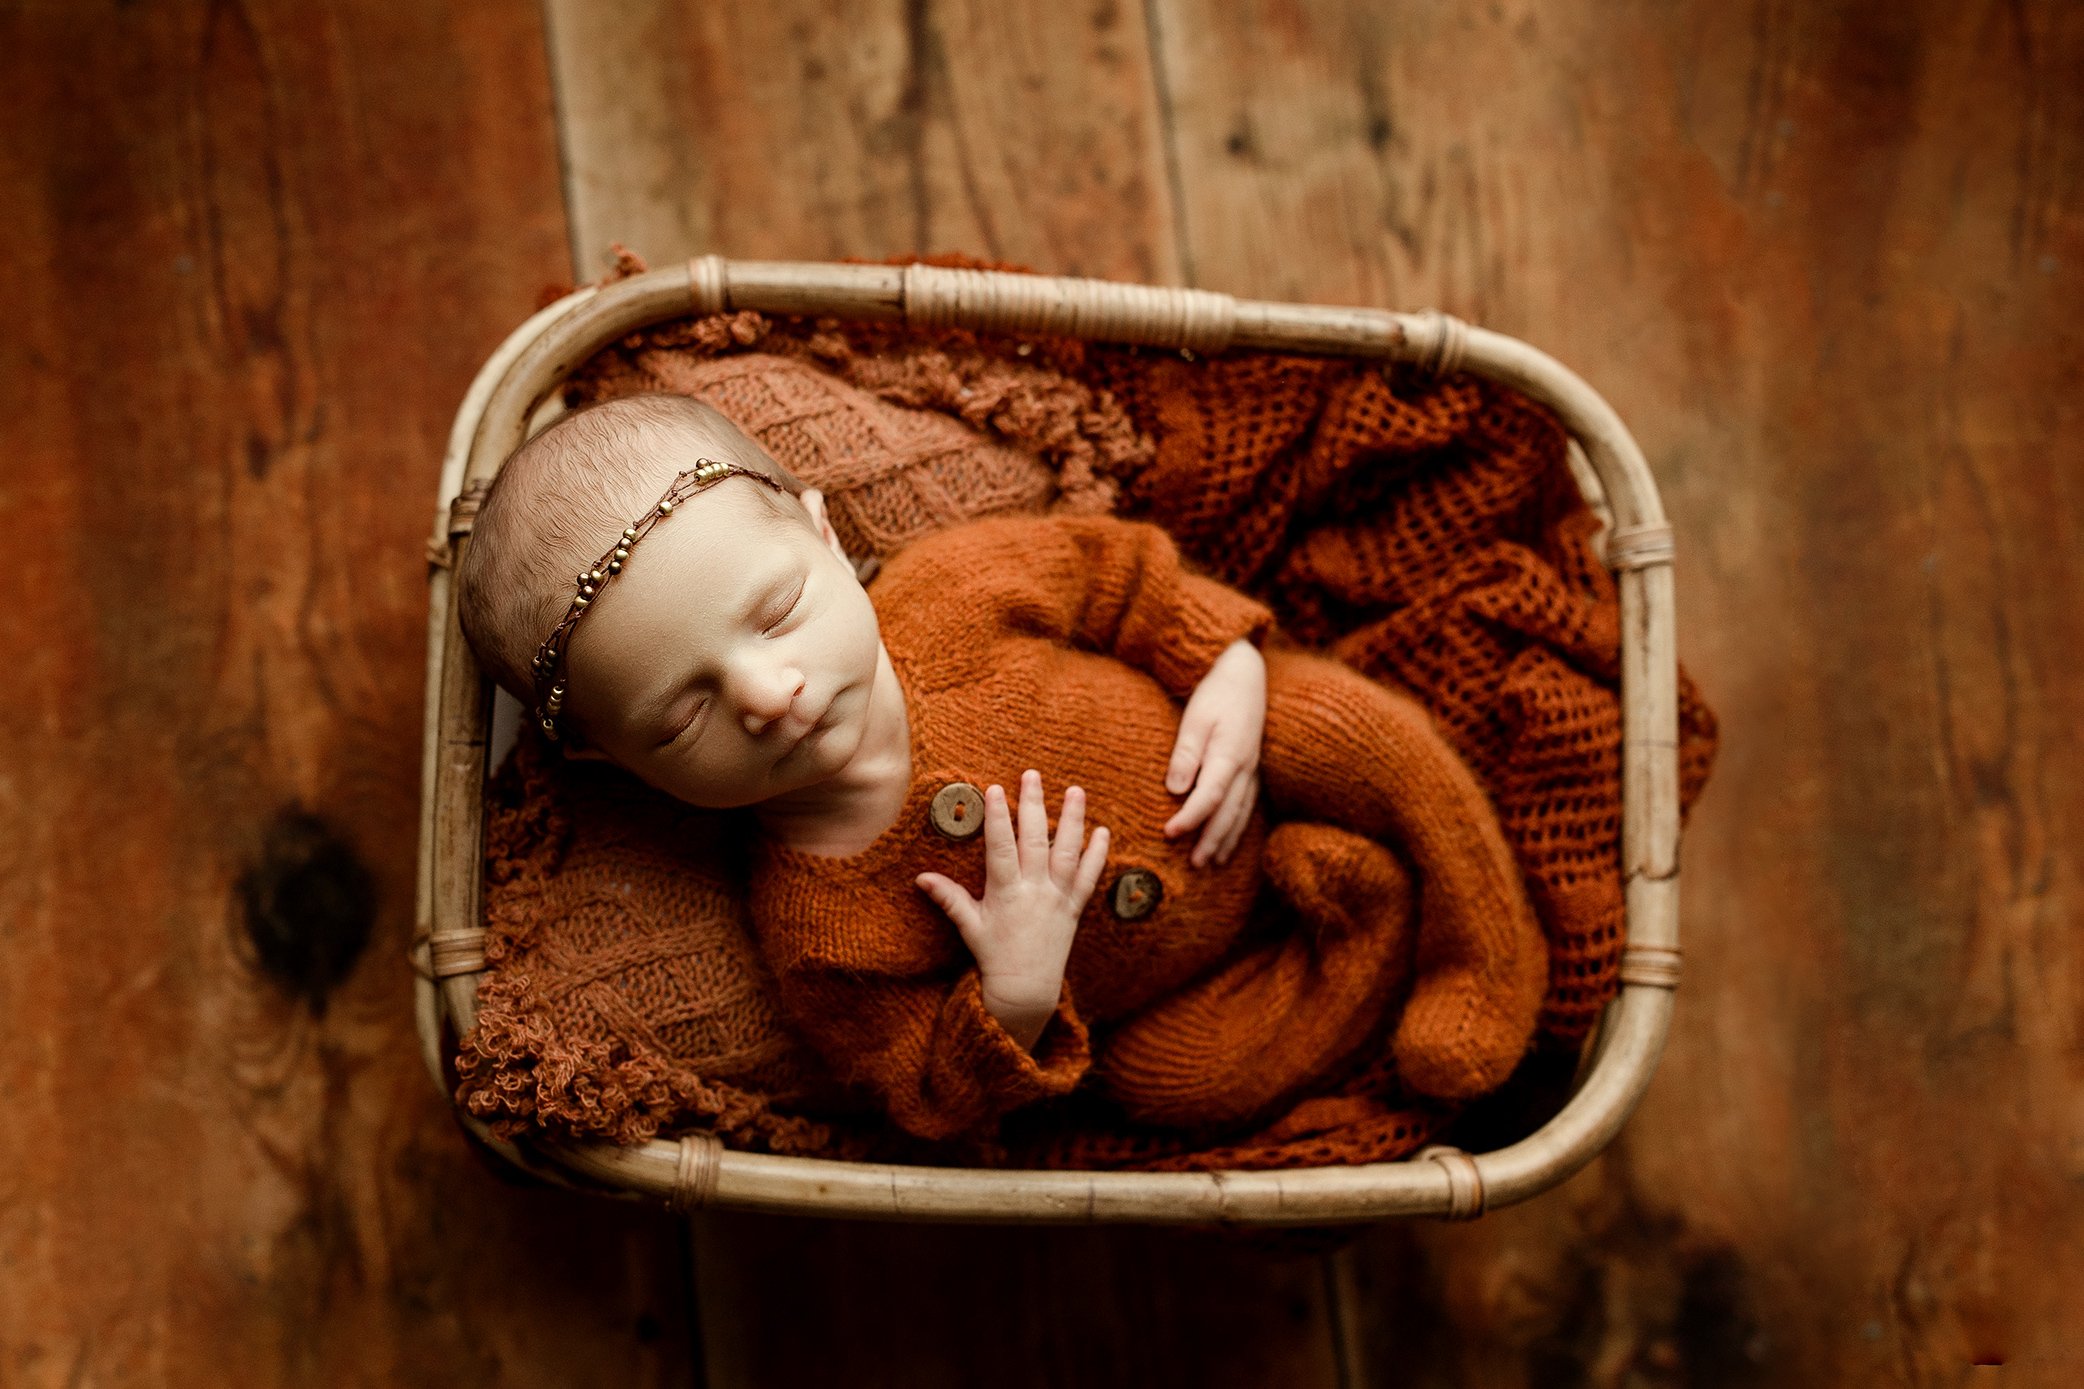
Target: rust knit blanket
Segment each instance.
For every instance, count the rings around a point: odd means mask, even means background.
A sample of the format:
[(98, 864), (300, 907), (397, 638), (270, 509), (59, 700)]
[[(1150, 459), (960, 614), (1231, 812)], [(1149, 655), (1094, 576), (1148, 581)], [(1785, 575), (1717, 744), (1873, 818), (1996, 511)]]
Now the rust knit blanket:
[[(581, 369), (567, 391), (572, 403), (655, 389), (699, 394), (732, 415), (783, 461), (833, 495), (835, 525), (852, 553), (890, 553), (916, 535), (996, 510), (1106, 510), (1165, 526), (1189, 562), (1270, 605), (1286, 633), (1418, 698), (1492, 798), (1550, 945), (1551, 971), (1539, 1024), (1546, 1047), (1575, 1046), (1616, 988), (1622, 933), (1618, 600), (1596, 549), (1600, 523), (1580, 498), (1554, 417), (1513, 392), (1469, 376), (1438, 379), (1375, 364), (1251, 352), (1202, 361), (1141, 349), (735, 313), (678, 322), (631, 336)], [(857, 1119), (815, 1124), (792, 1117), (810, 1091), (798, 1049), (756, 1037), (772, 1013), (758, 961), (731, 945), (734, 903), (709, 904), (708, 985), (740, 999), (720, 1047), (740, 1060), (734, 1073), (631, 1025), (626, 1006), (573, 988), (573, 977), (605, 977), (532, 924), (572, 848), (569, 832), (549, 837), (543, 800), (568, 796), (525, 742), (519, 762), (492, 813), (488, 867), (489, 976), (481, 1026), (460, 1048), (461, 1100), (510, 1135), (538, 1124), (568, 1135), (631, 1141), (694, 1123), (714, 1124), (734, 1144), (813, 1152), (892, 1151)], [(1362, 1065), (1269, 1126), (1244, 1134), (1142, 1134), (1070, 1104), (1014, 1116), (1001, 1145), (947, 1154), (946, 1160), (1141, 1167), (1288, 1166), (1389, 1159), (1416, 1149), (1454, 1115), (1404, 1094), (1388, 1065)], [(1682, 806), (1698, 798), (1716, 746), (1714, 716), (1681, 673)], [(623, 885), (659, 870), (624, 846), (595, 865)], [(610, 933), (618, 961), (650, 937), (628, 917)]]

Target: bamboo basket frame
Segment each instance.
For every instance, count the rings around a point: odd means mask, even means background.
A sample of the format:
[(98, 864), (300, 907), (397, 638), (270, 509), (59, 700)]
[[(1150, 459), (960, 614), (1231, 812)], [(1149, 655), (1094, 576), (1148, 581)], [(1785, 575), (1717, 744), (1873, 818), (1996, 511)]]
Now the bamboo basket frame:
[(515, 1164), (554, 1182), (673, 1204), (856, 1218), (992, 1223), (1329, 1224), (1418, 1215), (1464, 1218), (1547, 1191), (1591, 1160), (1616, 1134), (1649, 1083), (1667, 1034), (1679, 972), (1677, 921), (1679, 824), (1672, 534), (1642, 452), (1611, 407), (1577, 375), (1530, 345), (1444, 315), (1250, 301), (1198, 290), (934, 267), (739, 261), (709, 256), (570, 295), (526, 320), (491, 356), (464, 398), (448, 442), (430, 543), (430, 615), (414, 963), (418, 1030), (431, 1076), (451, 1096), (444, 1044), (474, 1024), (478, 976), (483, 972), (482, 851), (493, 690), (461, 636), (450, 586), (451, 565), (469, 542), (467, 517), (451, 520), (451, 503), (466, 484), (490, 479), (573, 368), (629, 332), (676, 317), (744, 309), (1079, 337), (1208, 353), (1243, 347), (1405, 361), (1436, 372), (1471, 371), (1514, 388), (1554, 410), (1574, 441), (1573, 467), (1589, 500), (1609, 518), (1604, 555), (1618, 582), (1622, 625), (1623, 780), (1626, 929), (1619, 995), (1606, 1006), (1567, 1104), (1533, 1135), (1481, 1155), (1436, 1146), (1400, 1162), (1287, 1170), (1172, 1173), (992, 1170), (847, 1162), (729, 1151), (708, 1133), (638, 1145), (505, 1143), (460, 1108), (457, 1116), (474, 1137)]

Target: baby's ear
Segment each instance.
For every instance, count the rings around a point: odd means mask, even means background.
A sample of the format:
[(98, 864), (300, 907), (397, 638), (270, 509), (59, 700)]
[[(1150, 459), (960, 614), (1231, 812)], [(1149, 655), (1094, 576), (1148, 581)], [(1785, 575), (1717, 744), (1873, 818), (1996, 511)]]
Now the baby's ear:
[(799, 501), (809, 515), (815, 528), (827, 545), (838, 558), (852, 566), (852, 559), (845, 553), (831, 524), (824, 496), (819, 489), (807, 487), (797, 496)]

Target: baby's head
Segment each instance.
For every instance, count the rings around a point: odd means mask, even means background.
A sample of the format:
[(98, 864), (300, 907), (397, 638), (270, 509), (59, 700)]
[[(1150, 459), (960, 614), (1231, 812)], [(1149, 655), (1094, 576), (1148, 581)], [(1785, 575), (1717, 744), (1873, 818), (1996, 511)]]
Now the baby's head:
[(708, 486), (658, 519), (573, 628), (565, 650), (565, 700), (559, 721), (568, 754), (610, 760), (690, 804), (720, 808), (752, 804), (821, 781), (846, 765), (861, 743), (881, 647), (874, 610), (827, 518), (823, 500), (714, 409), (683, 396), (651, 395), (606, 402), (567, 415), (515, 450), (485, 497), (456, 575), (462, 630), (483, 667), (530, 710), (535, 706), (531, 661), (574, 599), (575, 577), (608, 550), (625, 528), (654, 509), (678, 475), (709, 458), (765, 473), (785, 485), (785, 494), (740, 474)]

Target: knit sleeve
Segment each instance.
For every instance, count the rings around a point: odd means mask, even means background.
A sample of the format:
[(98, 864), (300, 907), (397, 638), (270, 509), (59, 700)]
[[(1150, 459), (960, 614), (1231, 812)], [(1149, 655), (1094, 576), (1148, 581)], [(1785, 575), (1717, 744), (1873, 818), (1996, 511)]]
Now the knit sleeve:
[(998, 517), (964, 526), (958, 548), (942, 559), (960, 564), (963, 571), (941, 587), (948, 592), (985, 590), (1011, 629), (1107, 653), (1152, 676), (1175, 700), (1185, 701), (1224, 650), (1239, 639), (1260, 644), (1273, 623), (1270, 609), (1232, 587), (1189, 570), (1170, 535), (1156, 525), (1103, 515), (1055, 515), (1043, 517)]
[(980, 971), (966, 958), (905, 931), (900, 922), (874, 919), (872, 893), (855, 899), (850, 910), (834, 910), (821, 891), (780, 915), (773, 900), (762, 902), (755, 888), (754, 922), (763, 952), (775, 974), (781, 1003), (794, 1025), (840, 1076), (869, 1089), (897, 1125), (920, 1138), (942, 1139), (986, 1131), (1003, 1115), (1038, 1100), (1067, 1093), (1085, 1076), (1091, 1062), (1087, 1031), (1065, 988), (1032, 1053), (1017, 1042), (983, 1004)]
[(1032, 1053), (1020, 1046), (983, 1004), (980, 972), (972, 966), (954, 980), (863, 978), (801, 968), (780, 980), (783, 1001), (811, 1042), (840, 1073), (872, 1090), (896, 1125), (923, 1139), (943, 1139), (986, 1130), (1002, 1116), (1037, 1100), (1068, 1093), (1088, 1071), (1091, 1059), (1086, 1028), (1064, 992)]

